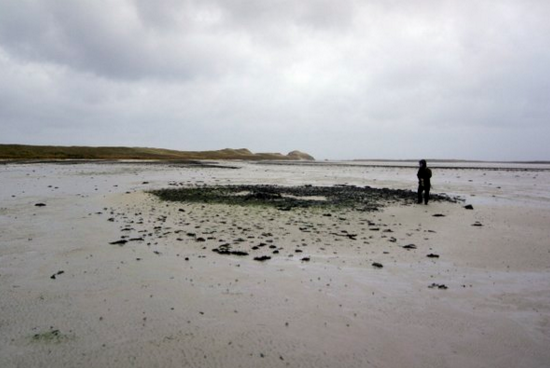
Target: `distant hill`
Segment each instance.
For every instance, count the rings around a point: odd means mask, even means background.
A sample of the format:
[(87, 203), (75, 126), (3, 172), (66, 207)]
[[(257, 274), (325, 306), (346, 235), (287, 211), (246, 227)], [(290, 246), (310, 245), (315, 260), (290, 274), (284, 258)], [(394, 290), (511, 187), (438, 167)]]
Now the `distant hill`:
[(207, 159), (218, 160), (315, 160), (311, 155), (297, 151), (293, 151), (286, 155), (278, 153), (253, 153), (247, 149), (225, 149), (213, 151), (182, 151), (154, 148), (132, 147), (98, 147), (76, 146), (44, 146), (26, 145), (0, 144), (0, 159), (11, 160), (42, 160), (46, 159), (57, 160), (73, 159), (92, 160), (120, 160), (127, 159), (150, 160), (207, 160)]

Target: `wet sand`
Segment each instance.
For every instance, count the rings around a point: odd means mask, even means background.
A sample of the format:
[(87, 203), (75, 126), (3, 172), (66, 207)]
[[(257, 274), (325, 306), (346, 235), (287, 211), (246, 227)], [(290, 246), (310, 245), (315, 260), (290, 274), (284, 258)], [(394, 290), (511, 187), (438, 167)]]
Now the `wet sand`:
[[(464, 203), (433, 202), (427, 205), (392, 204), (374, 212), (337, 209), (295, 208), (285, 212), (274, 208), (192, 203), (162, 202), (147, 190), (192, 185), (352, 185), (415, 190), (415, 168), (355, 165), (309, 165), (230, 162), (231, 169), (129, 163), (112, 165), (90, 163), (69, 165), (42, 164), (0, 165), (1, 194), (0, 215), (0, 355), (3, 367), (161, 367), (547, 367), (550, 358), (550, 246), (548, 242), (550, 211), (550, 172), (443, 168), (434, 169), (434, 192), (462, 196)], [(219, 248), (248, 253), (244, 256), (212, 251)]]

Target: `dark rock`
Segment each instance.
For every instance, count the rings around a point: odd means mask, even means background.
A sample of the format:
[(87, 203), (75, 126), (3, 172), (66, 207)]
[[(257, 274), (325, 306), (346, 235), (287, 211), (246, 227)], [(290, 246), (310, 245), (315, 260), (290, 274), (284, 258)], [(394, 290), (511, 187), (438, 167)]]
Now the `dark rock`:
[(231, 255), (242, 256), (248, 256), (249, 254), (249, 253), (242, 251), (231, 251), (230, 253)]
[(231, 250), (231, 246), (228, 244), (224, 244), (216, 248), (212, 249), (212, 251), (222, 255), (230, 255), (243, 256), (247, 256), (250, 254), (249, 253), (242, 251), (235, 251)]
[(122, 239), (120, 240), (111, 242), (108, 244), (115, 245), (121, 245), (121, 246), (127, 243), (128, 241), (124, 239)]
[(430, 288), (435, 288), (445, 290), (449, 288), (446, 285), (442, 284), (432, 283), (432, 284), (427, 287)]
[(469, 205), (464, 206), (465, 209), (472, 210), (474, 209), (472, 205), (469, 204)]
[(47, 205), (44, 203), (36, 203), (35, 206), (38, 207), (43, 207)]
[(417, 249), (417, 246), (414, 244), (409, 244), (401, 247), (404, 249), (408, 249), (407, 250), (413, 249)]
[(329, 234), (337, 236), (346, 237), (352, 240), (356, 240), (357, 234), (345, 234), (347, 233), (342, 234), (338, 233), (332, 233), (332, 232)]
[(50, 277), (50, 278), (55, 280), (57, 276), (63, 274), (64, 272), (65, 271), (61, 270), (51, 276)]
[(245, 199), (249, 200), (253, 199), (266, 201), (281, 199), (282, 197), (281, 193), (273, 192), (261, 191), (257, 191), (245, 196)]
[(471, 225), (473, 226), (480, 227), (484, 225), (478, 221), (477, 221), (473, 224)]
[(426, 256), (429, 258), (439, 258), (439, 255), (431, 253)]
[(303, 257), (301, 260), (301, 261), (306, 262), (310, 261), (310, 257)]
[(383, 265), (381, 263), (375, 262), (371, 264), (373, 265), (372, 266), (376, 268), (383, 268)]
[(272, 259), (271, 258), (270, 256), (262, 256), (258, 257), (255, 257), (254, 260), (262, 262), (268, 260)]
[(434, 214), (433, 217), (446, 217), (444, 216), (446, 215), (442, 214), (437, 213), (439, 214)]

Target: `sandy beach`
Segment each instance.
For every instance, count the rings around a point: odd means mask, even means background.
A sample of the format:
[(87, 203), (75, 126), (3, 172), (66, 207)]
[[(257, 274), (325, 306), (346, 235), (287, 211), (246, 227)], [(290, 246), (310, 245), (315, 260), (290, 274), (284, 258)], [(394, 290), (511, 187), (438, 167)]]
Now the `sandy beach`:
[[(550, 367), (550, 165), (472, 164), (468, 167), (439, 163), (433, 166), (433, 192), (462, 198), (459, 203), (435, 202), (425, 205), (391, 204), (373, 212), (348, 209), (295, 208), (286, 212), (276, 208), (160, 201), (150, 190), (201, 185), (266, 184), (284, 186), (322, 186), (349, 185), (416, 190), (416, 170), (393, 163), (342, 162), (296, 163), (253, 163), (230, 161), (201, 166), (177, 165), (147, 165), (139, 162), (62, 164), (0, 164), (0, 367), (457, 367)], [(228, 244), (231, 249), (246, 252), (247, 256), (217, 253), (212, 250)]]

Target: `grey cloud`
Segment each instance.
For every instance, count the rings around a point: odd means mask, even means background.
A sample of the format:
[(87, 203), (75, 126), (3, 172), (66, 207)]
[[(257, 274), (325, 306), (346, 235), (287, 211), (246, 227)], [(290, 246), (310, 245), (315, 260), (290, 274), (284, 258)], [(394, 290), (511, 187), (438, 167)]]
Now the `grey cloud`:
[[(258, 1), (246, 0), (161, 1), (131, 0), (109, 1), (0, 1), (0, 123), (4, 139), (63, 143), (78, 139), (87, 144), (142, 144), (184, 149), (246, 147), (258, 151), (283, 151), (299, 148), (320, 157), (408, 157), (422, 154), (460, 156), (458, 136), (473, 134), (489, 135), (504, 142), (524, 141), (512, 154), (528, 157), (550, 153), (539, 148), (548, 129), (550, 87), (550, 3), (543, 1), (363, 1)], [(512, 149), (513, 144), (499, 145), (483, 136), (475, 139), (469, 155), (495, 158), (494, 150)], [(433, 145), (417, 143), (429, 138)], [(538, 134), (517, 134), (527, 130)], [(503, 157), (512, 153), (501, 151)]]
[[(132, 2), (58, 1), (47, 7), (41, 2), (27, 2), (25, 10), (15, 6), (7, 7), (0, 17), (0, 38), (4, 47), (22, 59), (52, 63), (95, 74), (99, 77), (129, 79), (154, 78), (191, 79), (199, 76), (220, 75), (230, 65), (243, 57), (239, 53), (239, 40), (229, 39), (223, 32), (211, 29), (201, 29), (187, 7), (183, 7), (180, 18), (174, 10), (170, 19), (167, 11), (154, 15), (146, 8), (135, 6)], [(175, 28), (163, 27), (171, 19)]]

